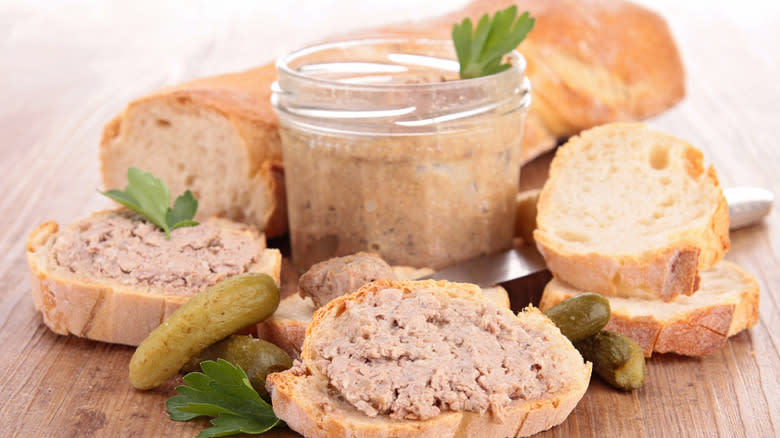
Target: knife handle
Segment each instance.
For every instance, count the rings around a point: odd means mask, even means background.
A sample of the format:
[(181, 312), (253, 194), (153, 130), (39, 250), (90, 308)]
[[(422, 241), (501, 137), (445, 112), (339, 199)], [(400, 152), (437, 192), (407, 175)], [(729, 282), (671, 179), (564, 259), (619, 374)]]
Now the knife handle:
[(744, 186), (746, 187), (733, 187), (724, 189), (723, 191), (727, 201), (729, 210), (730, 225), (730, 229), (733, 230), (757, 223), (763, 218), (768, 215), (771, 210), (774, 199), (773, 193), (763, 188)]

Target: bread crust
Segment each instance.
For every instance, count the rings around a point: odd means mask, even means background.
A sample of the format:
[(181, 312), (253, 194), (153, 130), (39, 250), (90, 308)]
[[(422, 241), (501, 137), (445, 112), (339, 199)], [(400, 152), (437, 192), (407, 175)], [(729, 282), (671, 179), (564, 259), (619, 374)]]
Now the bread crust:
[[(689, 300), (682, 298), (665, 306), (679, 306), (674, 309), (654, 312), (648, 308), (665, 309), (657, 300), (629, 299), (633, 303), (629, 309), (624, 301), (617, 302), (611, 298), (612, 310), (611, 318), (605, 329), (621, 333), (635, 340), (642, 348), (646, 357), (650, 357), (653, 352), (662, 353), (673, 353), (690, 356), (702, 356), (710, 354), (722, 348), (725, 344), (728, 338), (747, 328), (754, 326), (758, 319), (759, 287), (754, 278), (738, 266), (728, 261), (721, 261), (710, 271), (702, 275), (701, 291), (696, 293), (709, 293), (713, 286), (708, 281), (709, 275), (716, 271), (726, 273), (739, 280), (730, 282), (731, 289), (718, 296), (714, 296), (709, 303), (699, 306), (685, 305)], [(578, 293), (577, 289), (554, 278), (545, 288), (539, 307), (544, 310)]]
[[(34, 307), (41, 312), (44, 324), (56, 333), (63, 335), (69, 334), (105, 342), (136, 346), (154, 329), (191, 297), (184, 295), (158, 295), (109, 282), (102, 283), (64, 275), (49, 268), (44, 262), (48, 244), (57, 234), (60, 226), (54, 221), (47, 221), (30, 232), (27, 244), (27, 256)], [(279, 283), (281, 264), (281, 255), (277, 249), (265, 249), (262, 258), (251, 267), (248, 271), (267, 273)], [(250, 229), (255, 238), (265, 240), (262, 235)], [(110, 210), (93, 213), (93, 216), (110, 214)]]
[[(528, 9), (537, 19), (535, 28), (520, 48), (529, 60), (528, 74), (537, 91), (534, 95), (536, 110), (556, 138), (572, 135), (582, 130), (610, 122), (642, 119), (661, 112), (681, 100), (685, 95), (684, 70), (679, 52), (664, 19), (656, 13), (630, 2), (614, 0), (596, 2), (531, 0), (516, 2), (520, 10)], [(483, 0), (480, 4), (487, 6), (490, 0)]]
[[(275, 413), (294, 430), (310, 438), (333, 437), (375, 438), (382, 437), (494, 437), (527, 436), (560, 424), (574, 408), (588, 387), (591, 369), (591, 363), (585, 363), (579, 368), (571, 369), (572, 386), (565, 393), (552, 395), (544, 400), (517, 402), (508, 408), (503, 422), (499, 422), (492, 415), (469, 412), (446, 412), (427, 420), (395, 420), (384, 416), (370, 417), (329, 393), (327, 380), (316, 368), (311, 338), (317, 335), (320, 325), (326, 325), (351, 301), (356, 301), (389, 287), (399, 288), (408, 294), (419, 288), (446, 286), (453, 287), (452, 283), (429, 280), (421, 281), (399, 281), (381, 280), (365, 286), (355, 293), (337, 298), (318, 310), (314, 315), (304, 343), (302, 357), (303, 363), (286, 372), (270, 374), (267, 379), (267, 387), (271, 395)], [(549, 327), (551, 337), (562, 340), (572, 349), (571, 345), (554, 325), (536, 309), (530, 307), (520, 316)], [(477, 300), (481, 299), (479, 288), (473, 285), (457, 284), (459, 296)]]
[[(698, 282), (698, 257), (700, 250), (694, 247), (669, 248), (651, 254), (638, 256), (628, 255), (608, 255), (591, 252), (584, 254), (568, 251), (549, 239), (543, 234), (535, 232), (534, 239), (550, 271), (564, 279), (577, 283), (578, 287), (584, 290), (597, 291), (606, 295), (621, 296), (628, 294), (650, 298), (656, 295), (650, 291), (657, 291), (657, 297), (667, 302), (680, 294), (690, 295), (696, 291), (695, 286)], [(619, 284), (614, 280), (619, 277)]]

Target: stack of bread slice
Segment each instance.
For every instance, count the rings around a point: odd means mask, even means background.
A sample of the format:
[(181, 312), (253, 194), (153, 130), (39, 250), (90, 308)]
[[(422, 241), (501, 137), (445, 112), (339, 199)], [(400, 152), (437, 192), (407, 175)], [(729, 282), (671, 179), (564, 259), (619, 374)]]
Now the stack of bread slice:
[(728, 337), (757, 323), (759, 290), (755, 280), (737, 265), (721, 260), (729, 247), (728, 206), (712, 166), (704, 167), (702, 152), (682, 140), (649, 129), (641, 124), (608, 124), (584, 132), (559, 149), (551, 165), (550, 176), (539, 196), (537, 207), (537, 227), (533, 237), (554, 278), (545, 288), (540, 307), (545, 309), (581, 292), (597, 292), (609, 298), (613, 315), (606, 328), (631, 337), (642, 347), (646, 356), (656, 352), (698, 356), (712, 353), (724, 345)]

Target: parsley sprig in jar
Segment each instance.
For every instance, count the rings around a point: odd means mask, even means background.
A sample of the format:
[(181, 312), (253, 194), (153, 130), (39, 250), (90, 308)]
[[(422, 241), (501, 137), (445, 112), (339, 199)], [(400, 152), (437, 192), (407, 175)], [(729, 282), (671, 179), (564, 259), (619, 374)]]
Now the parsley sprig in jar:
[[(279, 79), (273, 88), (272, 102), (279, 115), (293, 260), (298, 268), (305, 269), (318, 261), (359, 251), (377, 252), (391, 264), (439, 268), (474, 257), (509, 248), (512, 244), (523, 122), (530, 100), (530, 87), (524, 75), (525, 63), (521, 55), (513, 51), (493, 61), (481, 60), (470, 39), (466, 56), (496, 73), (469, 79), (460, 78), (465, 63), (458, 63), (452, 41), (393, 39), (371, 39), (322, 44), (292, 53), (278, 60)], [(452, 32), (456, 43), (472, 30), (464, 24)], [(483, 17), (473, 39), (479, 43), (480, 33)], [(461, 41), (457, 51), (462, 61), (464, 45)]]

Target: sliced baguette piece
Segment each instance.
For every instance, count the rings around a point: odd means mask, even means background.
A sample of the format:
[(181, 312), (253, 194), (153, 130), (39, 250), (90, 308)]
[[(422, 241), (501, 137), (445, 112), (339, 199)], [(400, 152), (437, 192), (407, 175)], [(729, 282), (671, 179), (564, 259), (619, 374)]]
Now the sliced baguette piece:
[[(690, 356), (701, 356), (711, 354), (724, 346), (728, 338), (756, 324), (758, 317), (759, 287), (754, 278), (735, 264), (727, 261), (721, 261), (712, 268), (701, 272), (700, 290), (690, 296), (679, 296), (671, 302), (636, 298), (608, 297), (613, 315), (605, 329), (626, 335), (636, 341), (643, 349), (645, 356), (650, 357), (653, 352), (664, 353), (674, 353)], [(583, 292), (557, 279), (553, 279), (545, 288), (539, 307), (544, 310), (566, 299)]]
[[(29, 235), (27, 246), (27, 257), (30, 273), (34, 306), (42, 315), (44, 324), (56, 333), (64, 335), (71, 334), (99, 341), (136, 346), (155, 328), (188, 299), (201, 291), (186, 288), (172, 291), (150, 286), (128, 283), (127, 278), (110, 278), (76, 272), (59, 264), (53, 249), (58, 239), (67, 229), (61, 230), (56, 222), (48, 221), (35, 228)], [(279, 284), (282, 254), (277, 250), (265, 248), (265, 238), (252, 227), (223, 219), (211, 218), (205, 222), (211, 227), (218, 227), (222, 237), (256, 242), (259, 251), (245, 271), (269, 274)], [(126, 210), (109, 210), (95, 213), (87, 218), (70, 225), (71, 229), (106, 220), (113, 215), (128, 214)], [(154, 260), (155, 265), (176, 264), (171, 260)], [(171, 233), (174, 240), (182, 228)], [(213, 248), (203, 248), (207, 251), (220, 251)], [(129, 249), (134, 244), (128, 243)]]
[(536, 228), (537, 204), (541, 189), (530, 189), (518, 193), (515, 220), (515, 237), (521, 238), (524, 244), (530, 245), (534, 244), (533, 233)]
[(121, 189), (125, 187), (127, 169), (132, 166), (151, 173), (167, 183), (172, 193), (180, 193), (190, 188), (199, 202), (197, 220), (218, 216), (253, 225), (270, 237), (284, 234), (287, 229), (281, 150), (276, 117), (270, 105), (270, 83), (277, 77), (273, 64), (247, 71), (205, 78), (163, 89), (133, 101), (104, 128), (100, 149), (101, 172), (105, 189)]
[[(494, 412), (445, 411), (424, 420), (397, 419), (385, 414), (370, 416), (355, 408), (331, 382), (322, 368), (325, 359), (319, 355), (318, 342), (346, 341), (356, 335), (340, 330), (344, 327), (341, 315), (350, 318), (348, 309), (371, 301), (388, 289), (400, 289), (400, 300), (434, 297), (445, 308), (452, 306), (455, 301), (466, 300), (469, 309), (488, 305), (477, 286), (429, 280), (417, 281), (396, 281), (382, 280), (366, 285), (355, 293), (339, 297), (317, 311), (314, 315), (303, 346), (302, 359), (290, 370), (269, 375), (265, 383), (271, 395), (274, 412), (294, 430), (309, 438), (347, 436), (356, 438), (403, 437), (492, 437), (527, 436), (552, 427), (564, 421), (587, 389), (591, 371), (591, 363), (584, 363), (580, 355), (554, 324), (535, 308), (531, 307), (515, 316), (509, 310), (493, 307), (496, 312), (505, 313), (526, 331), (545, 333), (535, 338), (534, 346), (550, 355), (556, 369), (561, 370), (561, 382), (557, 391), (544, 394), (540, 398), (511, 400), (498, 420)], [(407, 361), (410, 377), (415, 375), (414, 361)], [(393, 318), (401, 318), (400, 325), (407, 322), (402, 313), (396, 313)], [(430, 389), (430, 383), (410, 381), (410, 385), (421, 384)], [(421, 342), (412, 337), (408, 343)], [(424, 336), (420, 331), (413, 336)]]
[[(272, 316), (257, 325), (257, 331), (258, 337), (275, 344), (281, 348), (294, 359), (299, 359), (306, 331), (316, 310), (316, 306), (310, 298), (302, 296), (297, 292), (282, 299), (277, 309)], [(404, 266), (392, 266), (393, 271), (398, 279), (405, 280), (414, 280), (432, 274), (433, 270), (429, 268), (416, 268)], [(500, 286), (482, 289), (483, 296), (499, 307), (510, 308), (510, 303), (507, 291)]]
[(541, 192), (537, 206), (537, 228), (534, 232), (534, 239), (550, 270), (556, 277), (578, 288), (612, 296), (628, 296), (672, 300), (679, 295), (690, 295), (697, 289), (698, 271), (712, 267), (729, 247), (729, 221), (727, 204), (713, 167), (704, 167), (702, 153), (688, 143), (674, 137), (649, 129), (642, 124), (610, 124), (594, 128), (572, 138), (558, 150), (551, 164), (550, 175)]

